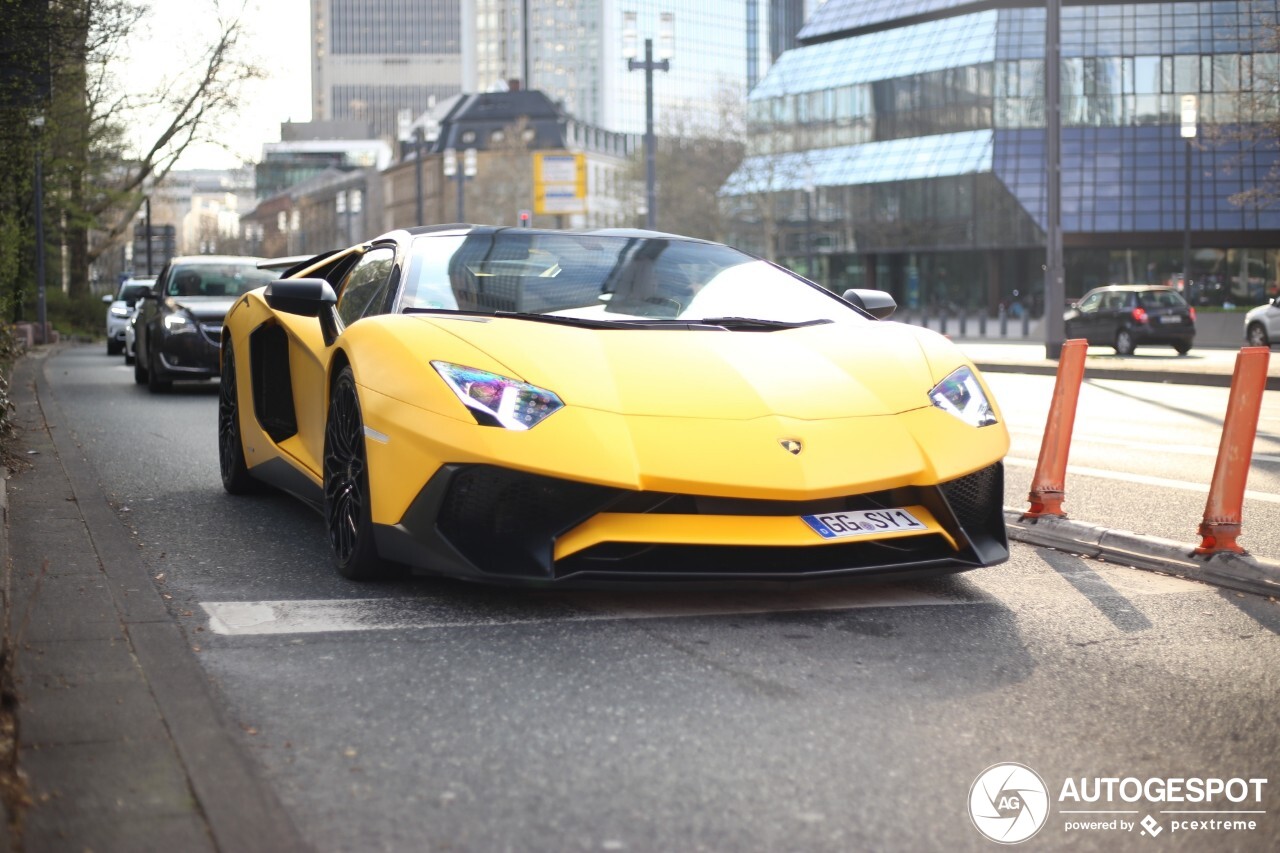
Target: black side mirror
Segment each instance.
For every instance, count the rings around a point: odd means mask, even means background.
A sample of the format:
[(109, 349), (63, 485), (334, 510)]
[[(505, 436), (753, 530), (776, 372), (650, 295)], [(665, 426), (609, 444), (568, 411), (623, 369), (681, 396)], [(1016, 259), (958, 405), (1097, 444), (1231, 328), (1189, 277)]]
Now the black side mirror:
[(857, 307), (865, 311), (877, 319), (884, 319), (892, 315), (896, 310), (896, 302), (890, 294), (884, 291), (867, 289), (848, 289), (843, 293), (842, 298)]
[(330, 284), (323, 279), (299, 278), (278, 280), (268, 284), (264, 292), (265, 301), (273, 310), (305, 317), (319, 317), (326, 346), (332, 345), (338, 334), (337, 323), (334, 308), (338, 299)]

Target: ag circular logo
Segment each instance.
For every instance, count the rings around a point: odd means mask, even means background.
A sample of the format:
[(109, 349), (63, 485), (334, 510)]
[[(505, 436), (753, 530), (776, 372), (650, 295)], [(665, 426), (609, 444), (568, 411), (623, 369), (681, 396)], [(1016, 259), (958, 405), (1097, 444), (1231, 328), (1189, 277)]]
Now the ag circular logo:
[(1024, 765), (1013, 763), (1000, 763), (987, 768), (974, 781), (969, 794), (969, 814), (977, 830), (990, 840), (1005, 844), (1015, 844), (1033, 837), (1046, 823), (1049, 811), (1049, 797), (1045, 783), (1037, 773)]

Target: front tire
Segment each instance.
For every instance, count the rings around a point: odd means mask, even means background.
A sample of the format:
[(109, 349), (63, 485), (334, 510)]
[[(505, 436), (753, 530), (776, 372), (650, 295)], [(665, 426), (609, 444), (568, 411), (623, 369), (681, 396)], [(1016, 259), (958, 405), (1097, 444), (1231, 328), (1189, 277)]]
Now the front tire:
[(219, 458), (221, 478), (225, 491), (233, 495), (251, 494), (260, 491), (259, 483), (249, 472), (243, 449), (238, 416), (238, 396), (233, 351), (229, 342), (224, 347), (218, 412)]
[(1251, 323), (1248, 328), (1246, 338), (1249, 345), (1254, 346), (1268, 347), (1271, 345), (1265, 327), (1260, 323)]
[(142, 385), (148, 384), (149, 377), (148, 372), (141, 358), (136, 356), (135, 351), (134, 370), (134, 378), (135, 384)]
[(324, 457), (324, 506), (327, 529), (338, 572), (349, 580), (364, 581), (380, 579), (391, 575), (390, 566), (377, 555), (370, 509), (370, 494), (366, 458), (364, 428), (353, 371), (348, 365), (339, 373), (332, 389), (325, 434)]
[(1128, 356), (1133, 354), (1135, 349), (1134, 339), (1131, 331), (1126, 328), (1122, 328), (1116, 334), (1114, 346), (1117, 355), (1124, 356)]
[(156, 352), (152, 349), (149, 354), (149, 368), (145, 371), (148, 390), (152, 393), (165, 393), (171, 390), (173, 382), (160, 378), (158, 369)]
[(111, 338), (107, 339), (107, 354), (110, 356), (118, 355), (123, 351), (124, 343)]

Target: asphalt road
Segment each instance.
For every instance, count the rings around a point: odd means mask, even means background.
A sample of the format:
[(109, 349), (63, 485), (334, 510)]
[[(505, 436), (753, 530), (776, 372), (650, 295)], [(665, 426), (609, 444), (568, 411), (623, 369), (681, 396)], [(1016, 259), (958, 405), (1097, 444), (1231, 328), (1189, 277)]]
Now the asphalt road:
[[(330, 566), (320, 517), (283, 495), (234, 499), (220, 491), (216, 457), (216, 385), (179, 386), (174, 394), (150, 397), (119, 360), (87, 347), (64, 350), (45, 365), (48, 381), (71, 428), (137, 537), (141, 552), (266, 776), (316, 850), (991, 850), (968, 816), (969, 787), (986, 767), (1016, 761), (1035, 769), (1050, 789), (1051, 815), (1028, 849), (1273, 850), (1280, 846), (1280, 604), (1017, 544), (1005, 566), (921, 584), (837, 587), (790, 593), (631, 593), (506, 591), (437, 580), (363, 586), (340, 579)], [(1117, 829), (1066, 830), (1072, 811), (1109, 807), (1058, 801), (1065, 780), (1083, 777), (1267, 778), (1259, 803), (1110, 803), (1129, 822), (1151, 815), (1162, 827), (1158, 840)], [(1201, 445), (1210, 403), (1182, 390), (1148, 405), (1167, 416), (1152, 425), (1137, 382), (1099, 388), (1090, 450), (1071, 459), (1087, 468), (1135, 458), (1137, 440), (1158, 450)], [(1182, 486), (1137, 484), (1131, 473), (1123, 480), (1090, 473), (1069, 485), (1069, 502), (1104, 523), (1124, 503), (1157, 534), (1190, 540), (1204, 502)], [(1015, 435), (1013, 458), (1035, 457), (1025, 432), (1036, 429), (1032, 396), (1047, 395), (1053, 380), (998, 376), (993, 382)], [(1173, 830), (1171, 810), (1250, 810), (1257, 828), (1230, 833)], [(1193, 484), (1205, 463), (1198, 451), (1170, 458), (1154, 451), (1150, 477)], [(1268, 462), (1251, 486), (1275, 494), (1276, 466)], [(1021, 466), (1010, 463), (1010, 505), (1022, 499)], [(1255, 498), (1245, 511), (1274, 512), (1274, 504)]]

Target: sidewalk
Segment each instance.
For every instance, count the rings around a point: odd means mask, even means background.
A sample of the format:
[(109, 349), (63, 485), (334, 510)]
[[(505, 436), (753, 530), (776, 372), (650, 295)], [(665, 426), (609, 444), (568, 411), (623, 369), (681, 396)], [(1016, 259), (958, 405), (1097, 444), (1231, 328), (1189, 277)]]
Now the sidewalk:
[[(0, 829), (0, 850), (106, 852), (291, 851), (306, 848), (282, 806), (241, 745), (242, 738), (223, 716), (215, 692), (139, 557), (138, 547), (106, 499), (96, 473), (62, 425), (61, 412), (44, 384), (43, 367), (50, 350), (38, 347), (19, 362), (10, 386), (20, 438), (17, 452), (26, 465), (0, 486), (7, 536), (0, 535), (0, 565), (7, 567), (5, 597), (17, 692), (17, 741), (29, 805), (18, 810), (22, 833), (16, 838)], [(1190, 546), (1058, 518), (1023, 524), (1014, 510), (1007, 510), (1010, 538), (1267, 595), (1280, 592), (1280, 563), (1219, 556), (1210, 561), (1189, 557)], [(1142, 365), (1170, 382), (1229, 381), (1233, 352), (1214, 357), (1110, 359)], [(1029, 371), (1057, 363), (1043, 359), (1043, 344), (959, 343), (983, 368)]]
[(137, 546), (106, 500), (94, 470), (65, 431), (57, 404), (43, 389), (42, 366), (50, 350), (38, 348), (16, 365), (10, 389), (20, 436), (16, 451), (28, 464), (7, 482), (8, 568), (6, 590), (17, 705), (18, 765), (25, 776), (27, 808), (19, 808), (20, 837), (4, 839), (10, 849), (32, 851), (288, 851), (305, 849), (295, 828), (223, 717), (206, 676), (140, 560)]

